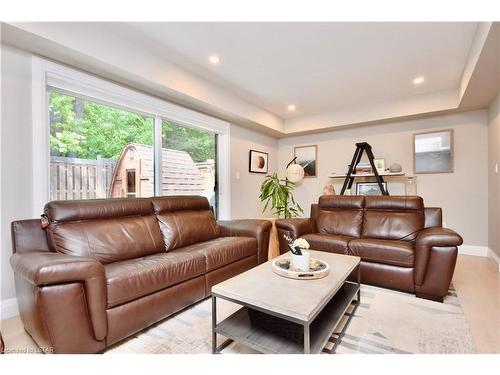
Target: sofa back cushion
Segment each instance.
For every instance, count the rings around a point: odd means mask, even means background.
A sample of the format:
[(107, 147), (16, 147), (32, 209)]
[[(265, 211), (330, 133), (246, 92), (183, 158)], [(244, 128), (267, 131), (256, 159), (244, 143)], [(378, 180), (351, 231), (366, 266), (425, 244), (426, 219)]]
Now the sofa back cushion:
[(350, 236), (359, 238), (361, 234), (363, 218), (364, 196), (338, 196), (326, 195), (320, 197), (318, 206), (317, 219), (317, 227), (319, 233), (323, 233)]
[(120, 198), (116, 199), (81, 200), (71, 201), (54, 201), (47, 204), (44, 211), (49, 221), (47, 236), (50, 247), (56, 251), (71, 255), (95, 258), (104, 264), (127, 259), (139, 257), (164, 251), (163, 239), (154, 213), (150, 199), (133, 199)]
[(219, 228), (216, 221), (208, 201), (205, 197), (197, 196), (172, 196), (170, 197), (157, 197), (152, 199), (154, 210), (157, 216), (166, 251), (172, 250), (196, 243), (210, 240), (219, 237)]
[(413, 241), (417, 235), (424, 227), (424, 205), (421, 197), (413, 196), (367, 196), (365, 199), (365, 211), (363, 223), (362, 238), (368, 238), (389, 239), (396, 240)]

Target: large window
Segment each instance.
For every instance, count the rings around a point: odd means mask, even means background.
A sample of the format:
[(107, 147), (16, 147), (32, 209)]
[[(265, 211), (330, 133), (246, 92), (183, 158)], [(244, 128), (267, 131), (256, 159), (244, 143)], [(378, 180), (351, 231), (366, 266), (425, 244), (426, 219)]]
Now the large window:
[(62, 200), (119, 197), (146, 197), (156, 195), (203, 195), (207, 197), (221, 219), (230, 218), (229, 139), (229, 123), (144, 94), (58, 64), (34, 57), (32, 74), (33, 100), (33, 163), (34, 167), (33, 214), (38, 215), (48, 200)]
[(154, 195), (154, 155), (153, 151), (154, 119), (110, 106), (49, 90), (50, 152), (50, 200), (86, 199), (116, 197), (148, 197)]

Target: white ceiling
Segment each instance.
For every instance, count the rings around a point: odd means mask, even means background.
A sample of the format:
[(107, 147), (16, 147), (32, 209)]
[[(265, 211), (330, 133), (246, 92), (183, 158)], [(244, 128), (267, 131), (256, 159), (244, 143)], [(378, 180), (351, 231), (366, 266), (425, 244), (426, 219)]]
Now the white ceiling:
[[(124, 34), (169, 60), (224, 88), (242, 98), (286, 119), (311, 115), (422, 94), (440, 92), (458, 87), (478, 23), (414, 23), (132, 23), (119, 25)], [(210, 64), (207, 57), (212, 54), (217, 54), (222, 61), (217, 67)], [(416, 87), (411, 81), (417, 76), (425, 76), (425, 83)], [(293, 103), (298, 107), (296, 112), (288, 112), (286, 106)]]

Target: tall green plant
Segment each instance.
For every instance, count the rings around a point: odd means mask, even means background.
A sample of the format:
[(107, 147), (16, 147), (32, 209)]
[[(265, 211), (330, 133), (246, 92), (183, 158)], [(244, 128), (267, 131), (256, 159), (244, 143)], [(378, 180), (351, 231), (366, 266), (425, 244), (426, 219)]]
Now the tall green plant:
[(266, 176), (261, 186), (260, 198), (261, 202), (265, 201), (265, 205), (263, 209), (263, 213), (270, 205), (271, 211), (280, 218), (291, 218), (299, 216), (304, 211), (297, 202), (296, 202), (292, 193), (294, 187), (293, 183), (283, 179), (279, 179), (276, 172), (271, 175)]

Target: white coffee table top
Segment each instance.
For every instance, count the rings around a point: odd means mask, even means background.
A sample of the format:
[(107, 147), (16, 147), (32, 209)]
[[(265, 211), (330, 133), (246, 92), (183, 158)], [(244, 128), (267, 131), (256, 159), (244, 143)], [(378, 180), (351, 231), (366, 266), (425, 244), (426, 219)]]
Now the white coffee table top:
[[(265, 310), (284, 315), (308, 323), (316, 314), (333, 296), (360, 262), (359, 257), (310, 250), (310, 256), (327, 262), (330, 266), (330, 274), (322, 279), (312, 280), (299, 280), (286, 278), (273, 273), (271, 263), (274, 259), (212, 287), (212, 292), (218, 296), (224, 297)], [(291, 253), (285, 253), (278, 258), (289, 257)]]

